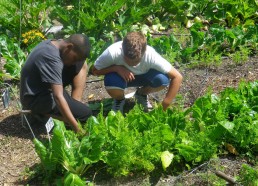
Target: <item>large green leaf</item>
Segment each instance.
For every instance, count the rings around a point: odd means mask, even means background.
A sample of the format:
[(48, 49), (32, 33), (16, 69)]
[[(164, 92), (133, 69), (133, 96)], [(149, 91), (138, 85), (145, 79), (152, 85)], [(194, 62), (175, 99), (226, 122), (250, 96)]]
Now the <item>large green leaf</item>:
[(174, 157), (174, 155), (168, 151), (163, 151), (161, 154), (161, 160), (163, 169), (166, 170), (167, 166), (168, 168), (171, 163)]

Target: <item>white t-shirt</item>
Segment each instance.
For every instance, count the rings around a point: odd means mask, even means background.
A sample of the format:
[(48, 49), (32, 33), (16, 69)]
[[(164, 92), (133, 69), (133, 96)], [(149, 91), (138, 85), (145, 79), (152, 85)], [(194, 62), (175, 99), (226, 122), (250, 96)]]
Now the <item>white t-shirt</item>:
[(94, 65), (97, 70), (103, 69), (108, 67), (112, 65), (122, 65), (124, 66), (131, 71), (134, 75), (138, 75), (147, 73), (150, 69), (154, 69), (163, 73), (166, 74), (173, 68), (171, 64), (159, 54), (155, 51), (155, 49), (147, 45), (146, 50), (146, 51), (139, 64), (135, 66), (128, 66), (124, 59), (124, 55), (122, 47), (122, 41), (120, 41), (113, 44), (106, 49), (96, 60)]

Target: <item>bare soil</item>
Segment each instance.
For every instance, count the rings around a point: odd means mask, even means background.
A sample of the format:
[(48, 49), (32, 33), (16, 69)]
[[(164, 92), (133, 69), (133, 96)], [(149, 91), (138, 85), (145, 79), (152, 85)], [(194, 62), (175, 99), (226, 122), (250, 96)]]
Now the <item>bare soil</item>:
[[(33, 137), (31, 132), (27, 126), (26, 122), (22, 122), (21, 115), (19, 112), (18, 90), (17, 86), (12, 84), (11, 99), (10, 105), (6, 110), (0, 102), (0, 185), (24, 185), (28, 184), (33, 185), (41, 185), (41, 183), (32, 182), (31, 178), (37, 165), (40, 161), (34, 149), (32, 142)], [(217, 94), (227, 87), (237, 87), (240, 81), (254, 81), (258, 79), (258, 61), (257, 56), (253, 56), (245, 64), (237, 65), (229, 59), (224, 59), (222, 64), (218, 67), (202, 68), (189, 68), (182, 66), (177, 67), (184, 77), (183, 83), (179, 92), (181, 99), (186, 107), (191, 106), (196, 99), (204, 94), (209, 90)], [(114, 178), (105, 176), (99, 172), (94, 172), (90, 179), (97, 185), (128, 185), (126, 186), (138, 185), (212, 185), (214, 177), (208, 175), (214, 175), (214, 167), (220, 167), (228, 175), (233, 177), (237, 176), (240, 167), (244, 160), (237, 157), (227, 156), (226, 159), (219, 159), (208, 162), (204, 165), (191, 171), (183, 173), (179, 176), (166, 175), (157, 171), (149, 175), (143, 173), (139, 175), (131, 175), (126, 178)], [(104, 109), (108, 112), (110, 108), (111, 102), (110, 96), (106, 92), (101, 77), (95, 77), (89, 74), (83, 98), (83, 102), (91, 105), (94, 110), (94, 114), (98, 114), (99, 104), (102, 100), (104, 104)], [(46, 138), (46, 132), (43, 126), (32, 125), (33, 131), (38, 138)], [(161, 101), (165, 94), (166, 90), (150, 94), (149, 98), (152, 103)], [(126, 101), (126, 109), (128, 110), (134, 106), (134, 100), (131, 98)], [(126, 94), (135, 90), (129, 89)], [(213, 165), (214, 161), (218, 163)]]

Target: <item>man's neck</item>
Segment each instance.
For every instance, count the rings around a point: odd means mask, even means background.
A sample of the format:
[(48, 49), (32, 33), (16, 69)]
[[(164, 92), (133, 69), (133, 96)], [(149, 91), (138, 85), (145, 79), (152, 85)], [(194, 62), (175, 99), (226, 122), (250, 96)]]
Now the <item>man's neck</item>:
[(51, 40), (51, 42), (56, 48), (61, 49), (63, 45), (64, 40), (62, 39), (58, 39), (60, 40)]

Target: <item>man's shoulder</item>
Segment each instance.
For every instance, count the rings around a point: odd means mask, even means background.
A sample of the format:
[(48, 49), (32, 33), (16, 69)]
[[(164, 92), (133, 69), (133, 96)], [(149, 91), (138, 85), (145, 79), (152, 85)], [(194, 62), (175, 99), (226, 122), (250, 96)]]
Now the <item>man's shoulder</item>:
[(145, 57), (150, 58), (155, 58), (156, 56), (160, 56), (159, 55), (156, 50), (152, 47), (148, 45), (146, 46)]
[(107, 48), (110, 50), (112, 50), (117, 49), (115, 50), (120, 49), (122, 48), (122, 41), (117, 41), (119, 42), (116, 42), (112, 44)]
[(146, 52), (148, 53), (152, 53), (157, 51), (151, 46), (147, 45), (146, 48)]
[(44, 58), (42, 59), (53, 61), (51, 60), (56, 60), (60, 59), (60, 53), (58, 49), (51, 43), (51, 40), (46, 40), (42, 42), (37, 46), (37, 49), (36, 47), (34, 53), (35, 55), (33, 56)]
[(45, 67), (48, 66), (53, 69), (62, 69), (63, 67), (63, 63), (61, 59), (60, 54), (58, 49), (52, 45), (50, 40), (46, 40), (42, 42), (31, 52), (31, 53), (28, 58), (26, 64), (34, 64), (39, 68)]
[(122, 41), (116, 41), (118, 42), (114, 42), (111, 46), (113, 45), (114, 46), (122, 46)]
[(113, 57), (120, 56), (122, 53), (122, 41), (117, 41), (119, 42), (116, 42), (109, 46), (108, 49), (109, 54)]
[(51, 52), (49, 53), (60, 51), (52, 44), (50, 39), (46, 39), (48, 40), (45, 40), (38, 44), (36, 48), (34, 49), (37, 50), (41, 50), (43, 53), (44, 51)]
[(51, 40), (49, 39), (45, 40), (44, 40), (40, 42), (37, 46), (38, 47), (44, 47), (52, 45), (51, 44)]

